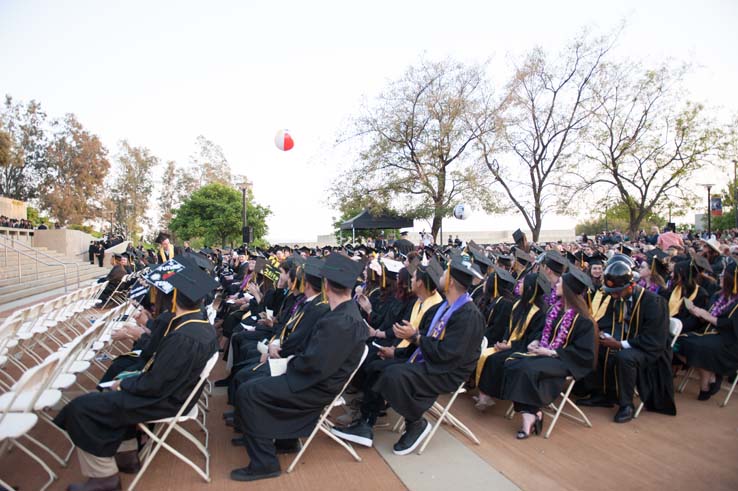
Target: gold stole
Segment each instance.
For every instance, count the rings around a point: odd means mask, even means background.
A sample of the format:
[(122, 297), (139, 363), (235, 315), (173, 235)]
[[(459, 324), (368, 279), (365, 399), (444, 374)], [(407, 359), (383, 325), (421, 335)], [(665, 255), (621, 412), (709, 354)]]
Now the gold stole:
[(606, 314), (609, 304), (611, 297), (599, 289), (595, 294), (590, 306), (591, 312), (595, 321), (599, 321)]
[[(197, 309), (184, 312), (176, 316), (171, 319), (160, 342), (164, 340), (169, 333), (173, 323), (175, 320), (187, 315), (199, 312), (201, 311)], [(173, 331), (176, 331), (185, 325), (191, 323), (202, 323), (209, 324), (209, 322), (201, 319), (192, 319), (184, 322), (177, 326)], [(157, 353), (154, 352), (143, 368), (142, 372), (148, 371), (151, 366), (154, 362)]]
[[(162, 263), (167, 261), (167, 258), (164, 252), (163, 246), (162, 248), (160, 245), (159, 250), (159, 255), (162, 261)], [(174, 256), (174, 247), (170, 242), (170, 244), (167, 251), (168, 251), (168, 259), (172, 259)]]
[[(668, 304), (671, 317), (676, 317), (680, 310), (683, 301), (682, 288), (680, 285), (674, 288), (670, 296), (669, 302)], [(688, 297), (690, 301), (693, 301), (696, 297), (699, 290), (699, 286), (695, 286), (693, 293)]]
[[(421, 321), (425, 313), (432, 307), (444, 301), (437, 291), (434, 294), (427, 298), (422, 303), (418, 298), (414, 305), (411, 313), (410, 324), (416, 329), (418, 329)], [(406, 339), (400, 342), (397, 348), (404, 348), (410, 345), (410, 341)]]
[[(522, 339), (533, 317), (539, 310), (538, 306), (532, 305), (523, 323), (517, 325), (513, 330), (512, 323), (513, 315), (520, 303), (519, 299), (514, 305), (511, 312), (509, 324), (511, 333), (508, 343)], [(487, 358), (498, 351), (493, 347), (487, 347), (481, 354), (477, 363), (475, 379), (477, 386)]]

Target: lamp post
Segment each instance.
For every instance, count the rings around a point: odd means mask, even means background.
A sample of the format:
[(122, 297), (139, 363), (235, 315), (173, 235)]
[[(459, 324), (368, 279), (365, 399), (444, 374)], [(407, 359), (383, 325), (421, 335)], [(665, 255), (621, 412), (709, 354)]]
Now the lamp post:
[(701, 185), (707, 188), (707, 224), (708, 240), (711, 235), (711, 189), (715, 184), (703, 184)]
[(242, 192), (242, 238), (244, 243), (248, 244), (250, 238), (248, 233), (247, 218), (247, 204), (246, 197), (247, 191), (251, 189), (252, 185), (250, 181), (246, 180), (242, 183), (238, 185), (239, 188)]

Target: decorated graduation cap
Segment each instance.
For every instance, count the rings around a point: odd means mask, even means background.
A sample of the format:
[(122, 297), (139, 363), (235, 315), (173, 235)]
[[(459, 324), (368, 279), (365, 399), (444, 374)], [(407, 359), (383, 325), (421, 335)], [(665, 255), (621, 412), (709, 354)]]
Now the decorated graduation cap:
[(196, 253), (183, 253), (183, 256), (195, 263), (197, 266), (206, 271), (210, 271), (214, 268), (214, 264), (207, 257), (202, 254)]
[(354, 261), (344, 254), (339, 253), (335, 253), (327, 256), (322, 265), (321, 272), (323, 277), (332, 282), (345, 288), (353, 288), (363, 268), (363, 263)]
[(592, 283), (589, 276), (578, 268), (570, 268), (567, 272), (562, 275), (562, 280), (564, 284), (576, 294), (580, 295), (590, 288), (592, 288)]
[(163, 241), (171, 238), (170, 234), (169, 234), (165, 232), (159, 232), (154, 242), (158, 244), (162, 243)]
[(381, 260), (384, 270), (384, 274), (391, 278), (397, 278), (400, 271), (404, 266), (402, 262), (386, 258)]
[(176, 295), (181, 294), (192, 302), (197, 303), (218, 287), (218, 283), (210, 277), (190, 258), (180, 255), (171, 259), (149, 272), (144, 278), (147, 282), (166, 294), (174, 292), (173, 305), (176, 305)]

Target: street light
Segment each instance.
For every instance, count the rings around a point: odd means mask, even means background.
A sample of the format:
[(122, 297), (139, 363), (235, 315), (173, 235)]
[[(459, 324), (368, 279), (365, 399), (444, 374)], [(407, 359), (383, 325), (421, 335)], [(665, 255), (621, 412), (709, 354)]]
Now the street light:
[(707, 224), (708, 240), (711, 236), (711, 189), (715, 184), (700, 184), (707, 188), (707, 197), (708, 195), (707, 204)]
[(238, 185), (239, 188), (242, 192), (242, 239), (245, 244), (248, 244), (250, 236), (247, 224), (247, 205), (246, 196), (247, 192), (252, 188), (252, 183), (246, 179), (244, 182)]

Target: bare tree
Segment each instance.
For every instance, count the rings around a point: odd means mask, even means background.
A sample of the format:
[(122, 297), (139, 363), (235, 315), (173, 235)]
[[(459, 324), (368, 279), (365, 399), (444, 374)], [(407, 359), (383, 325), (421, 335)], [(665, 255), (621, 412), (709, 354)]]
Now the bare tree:
[(545, 214), (560, 205), (561, 185), (575, 154), (579, 135), (590, 119), (594, 110), (592, 84), (612, 44), (613, 37), (605, 37), (592, 41), (581, 35), (559, 56), (549, 55), (539, 48), (532, 51), (517, 69), (508, 86), (499, 121), (499, 131), (487, 134), (479, 142), (482, 158), (488, 170), (517, 210), (521, 213), (532, 233), (533, 242), (538, 240)]
[(354, 140), (360, 141), (359, 162), (351, 167), (337, 180), (332, 189), (334, 205), (358, 195), (369, 195), (408, 215), (432, 219), (432, 235), (437, 236), (443, 216), (448, 216), (455, 202), (463, 198), (470, 203), (477, 202), (491, 208), (491, 200), (483, 201), (488, 195), (483, 165), (469, 154), (473, 143), (494, 128), (494, 112), (483, 66), (468, 66), (452, 61), (422, 63), (409, 69), (401, 79), (391, 83), (377, 99), (375, 104), (356, 120), (352, 128)]
[(590, 187), (600, 192), (613, 190), (621, 203), (627, 207), (630, 237), (635, 236), (643, 220), (653, 212), (662, 211), (672, 203), (683, 204), (694, 197), (687, 182), (716, 154), (721, 134), (715, 125), (705, 117), (702, 105), (686, 102), (681, 87), (686, 68), (671, 69), (665, 66), (655, 70), (645, 70), (629, 62), (609, 66), (600, 74), (593, 102), (596, 112), (586, 135), (585, 166), (578, 172), (584, 187)]

